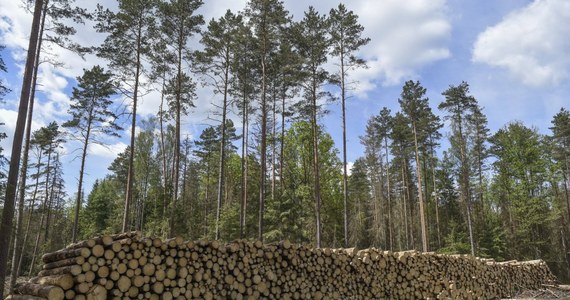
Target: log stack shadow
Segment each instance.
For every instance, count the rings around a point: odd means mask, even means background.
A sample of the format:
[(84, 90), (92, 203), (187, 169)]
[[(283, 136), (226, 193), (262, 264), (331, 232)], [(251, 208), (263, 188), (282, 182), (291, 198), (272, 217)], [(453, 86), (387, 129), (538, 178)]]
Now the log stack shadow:
[(556, 284), (556, 279), (542, 260), (500, 262), (463, 255), (444, 255), (414, 251), (392, 252), (371, 248), (362, 250), (351, 249), (310, 248), (285, 241), (267, 244), (256, 241), (239, 240), (223, 244), (217, 241), (184, 241), (179, 237), (166, 240), (142, 236), (138, 231), (94, 238), (70, 245), (66, 248), (43, 256), (44, 265), (38, 276), (18, 285), (14, 294), (7, 299), (219, 299), (498, 299), (512, 296), (523, 290), (538, 289), (544, 284)]

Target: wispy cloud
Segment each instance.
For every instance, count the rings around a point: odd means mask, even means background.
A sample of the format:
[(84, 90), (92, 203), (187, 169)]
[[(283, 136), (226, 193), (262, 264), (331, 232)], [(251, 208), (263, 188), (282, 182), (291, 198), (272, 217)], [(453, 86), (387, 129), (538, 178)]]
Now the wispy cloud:
[(125, 150), (127, 146), (125, 143), (119, 142), (118, 143), (106, 145), (96, 144), (90, 144), (88, 148), (88, 151), (89, 155), (92, 155), (100, 157), (113, 159), (118, 156), (117, 155)]

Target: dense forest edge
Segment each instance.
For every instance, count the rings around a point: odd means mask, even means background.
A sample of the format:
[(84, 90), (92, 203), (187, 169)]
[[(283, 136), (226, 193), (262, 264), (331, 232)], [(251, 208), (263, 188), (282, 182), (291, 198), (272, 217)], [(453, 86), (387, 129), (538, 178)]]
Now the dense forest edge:
[[(34, 15), (11, 160), (7, 160), (5, 149), (0, 149), (0, 203), (3, 212), (0, 234), (0, 282), (9, 274), (34, 275), (41, 266), (40, 257), (76, 241), (97, 235), (138, 230), (149, 236), (217, 240), (255, 239), (267, 242), (287, 240), (317, 247), (432, 251), (448, 254), (467, 254), (499, 261), (543, 259), (562, 282), (570, 281), (568, 246), (570, 235), (570, 110), (562, 107), (552, 119), (548, 135), (515, 119), (493, 133), (488, 127), (485, 112), (465, 82), (451, 83), (438, 99), (429, 99), (420, 81), (406, 81), (398, 98), (399, 112), (383, 107), (368, 120), (364, 136), (359, 137), (365, 152), (348, 169), (346, 135), (338, 146), (320, 121), (331, 105), (342, 107), (342, 129), (352, 120), (345, 118), (344, 109), (354, 109), (349, 100), (353, 86), (351, 76), (355, 69), (366, 68), (366, 62), (357, 56), (360, 48), (369, 42), (353, 11), (341, 4), (322, 15), (310, 6), (299, 21), (295, 21), (279, 0), (250, 0), (241, 12), (227, 11), (223, 17), (206, 21), (198, 13), (202, 0), (120, 0), (116, 12), (99, 5), (94, 12), (76, 6), (69, 0), (35, 0)], [(70, 93), (69, 119), (31, 130), (38, 64), (51, 47), (66, 47), (81, 56), (95, 54), (108, 64), (85, 69)], [(205, 128), (195, 140), (184, 136), (183, 120), (196, 102), (196, 86), (208, 85), (219, 102), (216, 124)], [(89, 145), (105, 145), (129, 130), (131, 143), (108, 167), (109, 173), (89, 188), (82, 184), (91, 164), (98, 164), (88, 156)], [(64, 182), (61, 155), (64, 143), (75, 149), (82, 166), (77, 172), (78, 183)], [(92, 46), (74, 43), (75, 23), (92, 23), (96, 31), (107, 35), (102, 45)], [(155, 117), (139, 118), (136, 105), (153, 90), (162, 98)], [(0, 100), (10, 91), (2, 79), (0, 83)], [(8, 71), (0, 56), (0, 74)], [(7, 137), (7, 132), (0, 132), (0, 140)], [(198, 40), (200, 47), (190, 46)]]

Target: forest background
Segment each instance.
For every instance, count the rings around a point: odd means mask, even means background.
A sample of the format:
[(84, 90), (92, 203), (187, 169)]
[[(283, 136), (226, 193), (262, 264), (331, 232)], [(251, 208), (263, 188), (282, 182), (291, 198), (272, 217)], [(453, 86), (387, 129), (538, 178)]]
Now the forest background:
[[(377, 247), (390, 250), (416, 249), (452, 253), (468, 253), (500, 260), (543, 258), (560, 277), (567, 280), (570, 265), (567, 248), (570, 226), (569, 184), (570, 118), (568, 107), (570, 61), (567, 57), (570, 6), (563, 1), (505, 2), (481, 5), (461, 5), (456, 1), (414, 1), (410, 6), (391, 1), (359, 1), (346, 6), (319, 0), (313, 8), (275, 1), (231, 2), (232, 8), (212, 1), (110, 1), (83, 7), (69, 1), (44, 1), (44, 23), (38, 62), (34, 115), (30, 133), (26, 183), (18, 197), (18, 239), (11, 242), (12, 264), (24, 274), (39, 267), (38, 256), (75, 240), (101, 233), (137, 229), (149, 235), (223, 239), (256, 238), (272, 241), (283, 239), (325, 247)], [(2, 181), (5, 181), (27, 44), (32, 4), (3, 1), (2, 6), (2, 109)], [(346, 138), (343, 134), (343, 105), (346, 109)], [(5, 202), (4, 184), (0, 201)]]

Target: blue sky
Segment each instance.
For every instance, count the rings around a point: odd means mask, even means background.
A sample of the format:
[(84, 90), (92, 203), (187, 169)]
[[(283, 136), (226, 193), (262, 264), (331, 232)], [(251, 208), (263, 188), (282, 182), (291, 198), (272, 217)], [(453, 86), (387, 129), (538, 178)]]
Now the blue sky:
[[(468, 0), (353, 0), (346, 3), (347, 8), (356, 12), (371, 42), (358, 54), (367, 60), (370, 68), (353, 72), (351, 78), (358, 81), (347, 106), (348, 160), (352, 162), (362, 155), (363, 149), (359, 142), (368, 118), (385, 106), (398, 111), (397, 99), (404, 81), (411, 79), (420, 81), (427, 90), (434, 112), (441, 113), (435, 108), (443, 99), (440, 92), (465, 80), (470, 84), (472, 93), (484, 108), (492, 133), (514, 119), (547, 133), (553, 115), (562, 107), (570, 108), (570, 0), (498, 0), (490, 1)], [(2, 129), (10, 137), (1, 144), (9, 154), (15, 119), (31, 16), (23, 9), (20, 1), (1, 0), (0, 5), (0, 44), (7, 46), (2, 55), (8, 66), (8, 74), (0, 74), (13, 91), (0, 106), (0, 121), (8, 124)], [(106, 63), (92, 56), (83, 60), (61, 49), (54, 48), (50, 51), (66, 66), (54, 68), (48, 64), (42, 64), (39, 80), (41, 92), (38, 96), (34, 119), (34, 130), (53, 121), (66, 120), (69, 92), (75, 84), (74, 78), (82, 74), (82, 69)], [(96, 146), (90, 148), (87, 164), (86, 185), (88, 190), (95, 179), (103, 177), (110, 162), (128, 143), (129, 132), (124, 131), (121, 139), (107, 140), (108, 147)], [(212, 103), (220, 100), (207, 87), (198, 91), (197, 107), (183, 120), (185, 133), (197, 138), (214, 110)], [(285, 5), (297, 21), (310, 4), (323, 14), (339, 4), (336, 0), (286, 0)], [(227, 8), (237, 11), (245, 7), (246, 0), (206, 0), (200, 11), (207, 20), (221, 16)], [(68, 191), (73, 191), (76, 183), (78, 162), (73, 151), (77, 146), (70, 142), (62, 150)], [(341, 147), (340, 111), (338, 103), (329, 106), (331, 113), (321, 120), (336, 141), (337, 147)], [(141, 117), (156, 115), (159, 99), (155, 92), (143, 97), (140, 111)], [(96, 45), (105, 37), (86, 26), (78, 29), (77, 40), (83, 43)], [(116, 6), (115, 0), (81, 1), (92, 8), (98, 2), (108, 6)]]

